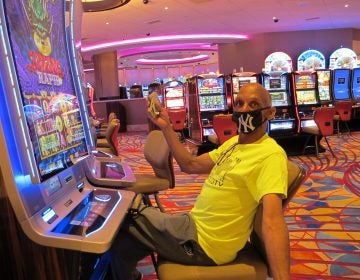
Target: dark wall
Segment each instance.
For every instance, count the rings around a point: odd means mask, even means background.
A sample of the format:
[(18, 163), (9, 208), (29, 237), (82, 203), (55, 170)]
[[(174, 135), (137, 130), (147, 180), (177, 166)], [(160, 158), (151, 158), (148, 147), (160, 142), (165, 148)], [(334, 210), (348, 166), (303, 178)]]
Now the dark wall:
[(298, 56), (304, 51), (310, 49), (314, 49), (322, 52), (327, 60), (327, 65), (331, 53), (337, 49), (343, 47), (353, 49), (354, 40), (358, 40), (360, 29), (332, 29), (322, 30), (300, 31), (287, 32), (267, 33), (259, 34), (252, 37), (245, 41), (234, 44), (219, 44), (219, 69), (220, 73), (228, 74), (233, 72), (235, 68), (238, 72), (242, 66), (243, 71), (260, 72), (264, 67), (264, 63), (267, 56), (273, 52), (280, 51), (287, 53), (293, 60), (293, 66), (295, 71)]

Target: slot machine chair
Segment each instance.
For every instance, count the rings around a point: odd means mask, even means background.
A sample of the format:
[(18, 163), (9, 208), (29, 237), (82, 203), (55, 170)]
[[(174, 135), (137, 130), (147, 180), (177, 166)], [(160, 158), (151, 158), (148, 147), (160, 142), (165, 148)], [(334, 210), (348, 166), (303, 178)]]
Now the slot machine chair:
[(118, 119), (116, 114), (115, 112), (111, 112), (108, 117), (108, 121), (105, 123), (101, 123), (100, 126), (99, 132), (97, 134), (97, 139), (102, 139), (106, 138), (106, 132), (109, 125), (113, 119)]
[(186, 125), (186, 109), (169, 109), (168, 112), (169, 118), (173, 128), (175, 131), (180, 133), (181, 135), (180, 141), (181, 140), (185, 140), (184, 130)]
[(148, 173), (134, 174), (137, 181), (127, 188), (128, 189), (142, 195), (143, 201), (145, 205), (151, 206), (152, 204), (150, 197), (152, 194), (156, 203), (155, 207), (159, 208), (161, 212), (166, 212), (159, 198), (159, 192), (175, 187), (175, 178), (173, 166), (173, 157), (165, 138), (160, 130), (153, 130), (148, 133), (144, 148), (144, 154), (146, 161), (152, 166), (153, 173)]
[(350, 129), (348, 125), (348, 123), (351, 119), (352, 111), (352, 105), (353, 105), (351, 101), (338, 101), (335, 103), (335, 107), (336, 113), (334, 116), (334, 120), (336, 123), (336, 129), (338, 137), (341, 133), (340, 132), (340, 123), (343, 123), (346, 127), (347, 130), (350, 136)]
[(208, 140), (212, 143), (218, 146), (225, 142), (225, 141), (238, 134), (238, 129), (236, 124), (232, 119), (232, 115), (230, 114), (217, 114), (213, 116), (213, 128), (216, 134), (212, 134), (208, 136)]
[[(239, 252), (236, 258), (233, 262), (227, 264), (216, 266), (196, 266), (179, 264), (163, 259), (159, 255), (158, 262), (158, 276), (159, 280), (216, 280), (220, 279), (225, 280), (236, 280), (240, 279), (253, 280), (267, 279), (271, 272), (268, 266), (265, 249), (262, 237), (261, 222), (262, 224), (262, 205), (260, 205), (254, 219), (254, 228), (249, 240), (244, 249)], [(305, 179), (306, 175), (306, 171), (304, 167), (288, 160), (288, 193), (287, 198), (282, 201), (283, 212)]]
[(334, 134), (334, 122), (335, 108), (331, 107), (319, 107), (314, 110), (314, 119), (316, 126), (311, 126), (305, 127), (301, 130), (308, 135), (303, 148), (303, 155), (306, 149), (314, 146), (309, 146), (307, 145), (311, 137), (311, 136), (315, 136), (315, 145), (316, 156), (319, 157), (319, 144), (321, 137), (324, 137), (327, 145), (333, 157), (336, 157), (332, 150), (330, 145), (326, 137)]
[(115, 118), (116, 119), (112, 119), (107, 127), (105, 134), (105, 139), (97, 139), (96, 144), (96, 149), (113, 155), (118, 156), (118, 149), (117, 151), (118, 145), (118, 139), (117, 139), (120, 126), (120, 122), (119, 120)]

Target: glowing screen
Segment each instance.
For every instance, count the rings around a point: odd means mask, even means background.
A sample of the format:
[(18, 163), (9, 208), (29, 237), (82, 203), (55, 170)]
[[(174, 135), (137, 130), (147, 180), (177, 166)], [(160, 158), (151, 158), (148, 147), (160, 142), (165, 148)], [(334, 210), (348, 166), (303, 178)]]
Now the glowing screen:
[(314, 90), (303, 90), (301, 91), (297, 91), (296, 94), (298, 105), (316, 104), (317, 102), (316, 95), (316, 91)]
[(21, 91), (24, 111), (28, 126), (28, 131), (32, 142), (34, 154), (41, 181), (72, 165), (72, 159), (85, 155), (87, 151), (83, 127), (80, 115), (78, 100), (76, 96), (70, 67), (65, 35), (64, 8), (64, 1), (41, 1), (42, 5), (35, 5), (34, 1), (20, 1), (5, 0), (5, 5), (9, 34), (19, 85)]
[(222, 78), (208, 78), (204, 79), (199, 79), (198, 82), (198, 90), (199, 94), (224, 94), (224, 79)]
[(337, 100), (349, 99), (350, 97), (350, 90), (349, 83), (350, 73), (350, 69), (335, 69), (334, 72), (333, 89), (334, 99)]
[(319, 94), (320, 101), (329, 101), (331, 100), (330, 91), (330, 71), (328, 70), (324, 70), (322, 71), (317, 71), (318, 92)]
[(360, 99), (360, 68), (355, 68), (357, 69), (353, 69), (352, 78), (352, 90), (353, 98), (358, 99)]

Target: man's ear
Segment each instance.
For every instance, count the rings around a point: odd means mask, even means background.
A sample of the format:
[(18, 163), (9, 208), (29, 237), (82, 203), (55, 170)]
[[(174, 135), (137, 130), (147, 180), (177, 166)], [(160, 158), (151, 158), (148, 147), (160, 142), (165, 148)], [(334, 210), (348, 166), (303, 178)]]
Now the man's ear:
[(275, 107), (271, 107), (267, 116), (267, 119), (270, 120), (274, 119), (275, 117), (276, 112), (276, 108)]

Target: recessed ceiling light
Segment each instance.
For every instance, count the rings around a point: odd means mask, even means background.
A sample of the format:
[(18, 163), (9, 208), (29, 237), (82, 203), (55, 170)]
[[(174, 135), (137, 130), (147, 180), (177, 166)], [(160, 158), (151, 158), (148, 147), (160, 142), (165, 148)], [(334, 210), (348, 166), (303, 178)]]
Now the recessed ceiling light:
[(345, 8), (348, 8), (349, 6), (349, 4), (345, 4)]

